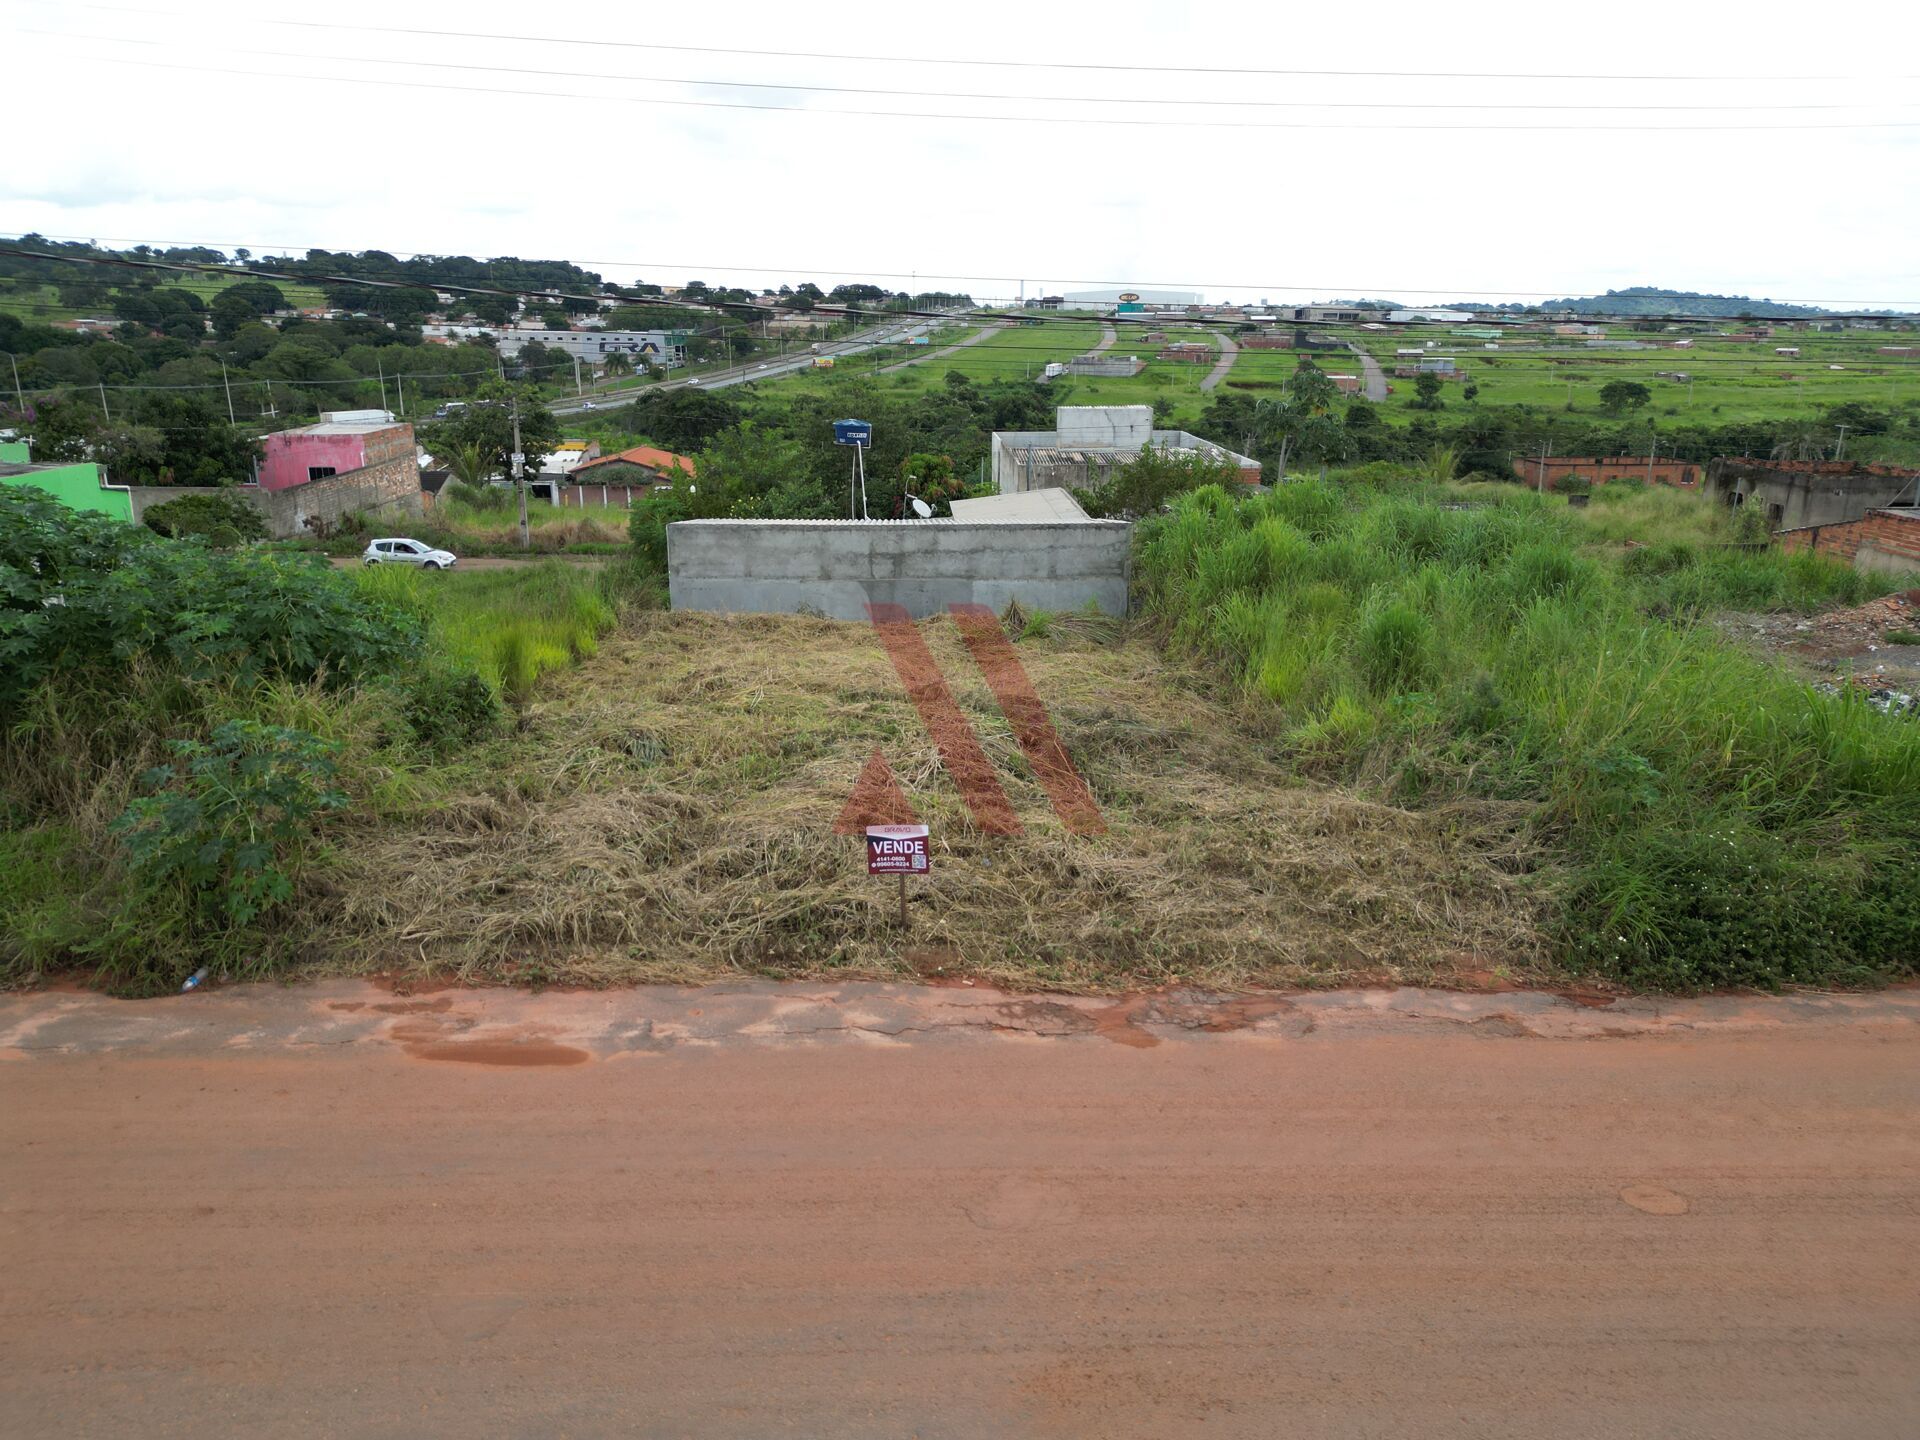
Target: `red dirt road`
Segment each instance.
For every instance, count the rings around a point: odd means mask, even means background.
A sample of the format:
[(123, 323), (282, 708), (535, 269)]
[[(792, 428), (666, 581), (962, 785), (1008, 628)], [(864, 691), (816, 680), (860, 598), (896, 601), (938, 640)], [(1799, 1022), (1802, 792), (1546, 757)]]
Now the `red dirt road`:
[(1380, 995), (1102, 1002), (872, 986), (550, 995), (454, 991), (408, 999), (341, 982), (126, 1004), (66, 993), (0, 998), (0, 1434), (112, 1436), (1291, 1437), (1909, 1437), (1920, 1433), (1920, 994), (1833, 1001), (1584, 1007), (1536, 996)]

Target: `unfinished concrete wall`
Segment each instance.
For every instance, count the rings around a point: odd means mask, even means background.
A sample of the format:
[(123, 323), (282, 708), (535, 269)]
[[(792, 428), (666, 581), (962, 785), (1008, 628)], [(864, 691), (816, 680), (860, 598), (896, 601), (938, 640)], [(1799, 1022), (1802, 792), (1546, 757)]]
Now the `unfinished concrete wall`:
[(1053, 442), (1064, 447), (1080, 446), (1137, 451), (1152, 438), (1154, 425), (1152, 408), (1145, 405), (1128, 406), (1061, 406), (1056, 409), (1057, 439)]
[(815, 613), (841, 620), (866, 620), (868, 603), (899, 604), (916, 618), (943, 612), (954, 603), (982, 603), (997, 611), (1014, 599), (1027, 609), (1081, 610), (1091, 601), (1109, 616), (1127, 613), (1131, 526), (1119, 521), (1054, 522), (694, 520), (669, 524), (667, 533), (670, 600), (674, 610), (758, 613)]
[(1075, 376), (1106, 378), (1129, 378), (1145, 370), (1145, 362), (1132, 355), (1088, 355), (1075, 358), (1066, 363), (1066, 372)]
[(1920, 471), (1877, 465), (1853, 465), (1842, 462), (1770, 462), (1720, 458), (1709, 463), (1705, 493), (1729, 505), (1762, 505), (1774, 530), (1830, 525), (1855, 520), (1914, 492)]

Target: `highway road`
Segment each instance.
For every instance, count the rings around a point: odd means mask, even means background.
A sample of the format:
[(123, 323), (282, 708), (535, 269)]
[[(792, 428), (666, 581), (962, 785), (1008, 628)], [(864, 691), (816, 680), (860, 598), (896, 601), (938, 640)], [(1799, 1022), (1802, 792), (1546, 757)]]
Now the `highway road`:
[(681, 388), (722, 389), (750, 382), (767, 380), (812, 368), (816, 359), (853, 357), (889, 344), (903, 344), (916, 336), (928, 334), (938, 322), (918, 319), (900, 322), (885, 322), (840, 340), (822, 343), (817, 351), (807, 347), (785, 357), (753, 361), (681, 380), (669, 379), (653, 386), (555, 402), (548, 407), (557, 416), (628, 403), (644, 393)]
[(64, 989), (0, 997), (0, 1435), (95, 1437), (643, 1437), (1003, 1440), (1007, 1437), (1420, 1437), (1424, 1440), (1910, 1440), (1920, 1419), (1920, 994), (1649, 1001), (1410, 991), (1105, 998), (743, 980), (722, 987), (563, 992), (442, 989), (411, 994), (364, 982), (238, 987), (134, 1003)]

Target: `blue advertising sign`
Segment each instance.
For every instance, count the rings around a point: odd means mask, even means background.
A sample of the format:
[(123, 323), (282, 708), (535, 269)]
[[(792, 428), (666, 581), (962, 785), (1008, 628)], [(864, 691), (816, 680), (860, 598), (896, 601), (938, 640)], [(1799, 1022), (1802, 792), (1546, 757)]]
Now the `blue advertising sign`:
[(871, 448), (872, 427), (870, 422), (852, 419), (832, 421), (835, 445)]

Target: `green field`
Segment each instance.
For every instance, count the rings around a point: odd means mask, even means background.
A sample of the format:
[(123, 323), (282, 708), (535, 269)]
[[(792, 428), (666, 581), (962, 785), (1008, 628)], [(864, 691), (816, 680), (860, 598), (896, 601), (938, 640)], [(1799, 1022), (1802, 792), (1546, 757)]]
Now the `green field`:
[[(1600, 389), (1612, 380), (1638, 381), (1653, 393), (1641, 416), (1706, 425), (1816, 418), (1824, 408), (1850, 401), (1886, 409), (1920, 401), (1920, 360), (1877, 354), (1880, 345), (1920, 344), (1920, 332), (1780, 332), (1772, 338), (1745, 343), (1701, 333), (1686, 350), (1657, 346), (1642, 351), (1590, 350), (1573, 338), (1513, 336), (1497, 351), (1438, 327), (1390, 332), (1334, 331), (1337, 338), (1366, 348), (1387, 371), (1390, 393), (1381, 410), (1391, 422), (1418, 419), (1413, 381), (1392, 376), (1396, 350), (1438, 341), (1429, 353), (1453, 357), (1478, 391), (1473, 401), (1464, 400), (1465, 380), (1446, 385), (1441, 416), (1456, 419), (1475, 407), (1521, 406), (1591, 419), (1613, 419), (1600, 407)], [(937, 389), (951, 370), (978, 382), (1036, 377), (1050, 361), (1065, 361), (1092, 348), (1101, 334), (1099, 322), (1050, 319), (1040, 324), (1007, 326), (981, 342), (944, 359), (882, 376), (881, 382), (909, 395)], [(1128, 326), (1110, 353), (1136, 353), (1149, 361), (1143, 373), (1129, 379), (1063, 378), (1057, 382), (1068, 403), (1110, 405), (1170, 402), (1175, 424), (1191, 425), (1213, 397), (1198, 387), (1210, 367), (1152, 360), (1162, 342), (1147, 342)], [(1217, 393), (1261, 393), (1277, 389), (1299, 364), (1301, 351), (1243, 349)], [(910, 354), (901, 346), (871, 359), (841, 360), (834, 375), (874, 370)], [(1333, 373), (1361, 373), (1358, 357), (1338, 351), (1314, 352), (1318, 365)], [(822, 389), (830, 377), (825, 372), (763, 382), (770, 386)], [(1167, 341), (1212, 339), (1214, 330), (1194, 326), (1166, 328)], [(934, 339), (936, 349), (978, 331), (971, 325), (947, 327)], [(1671, 336), (1635, 336), (1616, 327), (1607, 338), (1637, 338), (1646, 343)], [(1690, 384), (1660, 378), (1658, 372), (1686, 372)], [(1776, 346), (1798, 346), (1798, 357), (1775, 355)]]
[[(1342, 335), (1363, 345), (1387, 369), (1392, 392), (1384, 406), (1389, 418), (1412, 418), (1413, 381), (1392, 377), (1396, 349), (1438, 340), (1430, 354), (1452, 356), (1478, 388), (1477, 405), (1526, 406), (1603, 419), (1599, 390), (1614, 379), (1640, 382), (1654, 393), (1648, 413), (1686, 423), (1715, 424), (1816, 417), (1824, 407), (1851, 401), (1889, 409), (1920, 398), (1920, 360), (1877, 354), (1879, 345), (1920, 344), (1913, 332), (1781, 332), (1771, 339), (1742, 343), (1703, 333), (1686, 350), (1660, 346), (1640, 351), (1585, 349), (1577, 339), (1549, 339), (1534, 347), (1515, 344), (1521, 337), (1504, 340), (1499, 351), (1485, 350), (1483, 342), (1410, 329), (1393, 335), (1354, 331)], [(1464, 409), (1463, 382), (1453, 382), (1442, 393), (1449, 413)], [(1690, 384), (1660, 378), (1659, 372), (1689, 374)], [(1608, 338), (1667, 339), (1611, 331)], [(1776, 355), (1775, 347), (1799, 347), (1799, 356)]]
[[(11, 314), (26, 322), (40, 325), (78, 318), (109, 318), (112, 313), (110, 302), (84, 309), (62, 305), (54, 286), (29, 284), (13, 277), (0, 277), (0, 313)], [(230, 275), (197, 274), (177, 276), (160, 281), (159, 288), (183, 290), (194, 294), (207, 304), (224, 289), (253, 277), (237, 271)], [(317, 285), (273, 280), (293, 308), (319, 307), (326, 303), (325, 291)], [(129, 283), (135, 272), (128, 272)]]

